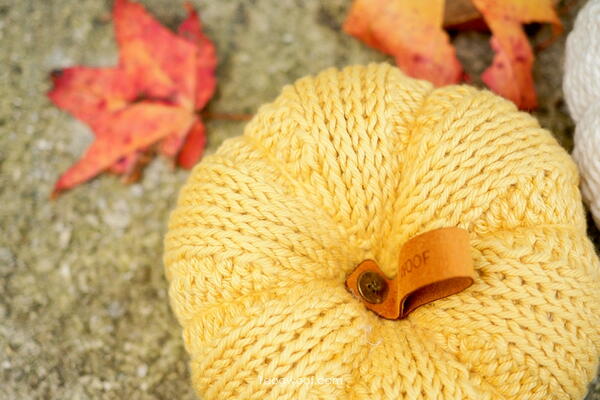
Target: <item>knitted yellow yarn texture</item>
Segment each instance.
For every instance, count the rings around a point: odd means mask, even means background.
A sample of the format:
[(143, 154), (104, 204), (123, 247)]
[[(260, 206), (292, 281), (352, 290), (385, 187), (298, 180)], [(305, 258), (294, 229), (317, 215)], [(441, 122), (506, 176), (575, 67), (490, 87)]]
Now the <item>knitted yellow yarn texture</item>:
[[(578, 174), (573, 162), (548, 131), (542, 130), (535, 119), (494, 94), (466, 86), (432, 87), (429, 83), (409, 78), (386, 63), (327, 70), (286, 87), (273, 103), (262, 106), (240, 137), (230, 139), (193, 169), (169, 221), (164, 258), (171, 305), (182, 327), (194, 386), (201, 399), (582, 399), (597, 367), (600, 353), (600, 266), (592, 244), (586, 235), (586, 222), (578, 188)], [(421, 307), (402, 320), (384, 320), (368, 310), (343, 287), (347, 275), (364, 259), (374, 259), (389, 277), (395, 276), (401, 244), (421, 233), (450, 225), (468, 230), (477, 277), (473, 286), (458, 294)]]

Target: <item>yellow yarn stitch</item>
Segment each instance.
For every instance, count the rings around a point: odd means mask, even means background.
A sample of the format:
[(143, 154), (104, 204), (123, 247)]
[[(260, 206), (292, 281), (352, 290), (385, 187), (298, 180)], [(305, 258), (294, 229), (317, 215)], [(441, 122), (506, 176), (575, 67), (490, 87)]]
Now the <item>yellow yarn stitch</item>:
[[(164, 257), (172, 307), (184, 329), (184, 343), (191, 356), (191, 380), (201, 399), (581, 399), (595, 372), (600, 352), (600, 267), (592, 245), (586, 235), (586, 223), (578, 189), (578, 173), (569, 156), (530, 115), (517, 111), (513, 104), (490, 93), (461, 85), (434, 89), (429, 83), (409, 78), (386, 64), (330, 69), (286, 87), (274, 103), (263, 106), (248, 125), (243, 136), (229, 140), (195, 167), (171, 216)], [(343, 287), (346, 276), (364, 259), (373, 258), (389, 276), (395, 276), (400, 245), (419, 233), (446, 226), (458, 226), (470, 231), (477, 278), (474, 285), (461, 293), (419, 308), (405, 320), (387, 321), (370, 312)]]

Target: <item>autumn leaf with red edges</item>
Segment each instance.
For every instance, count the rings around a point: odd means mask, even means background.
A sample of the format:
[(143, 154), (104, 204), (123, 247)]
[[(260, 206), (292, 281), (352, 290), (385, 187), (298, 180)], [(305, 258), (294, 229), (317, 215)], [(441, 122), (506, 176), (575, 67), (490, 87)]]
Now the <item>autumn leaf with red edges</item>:
[(199, 18), (191, 6), (187, 4), (188, 16), (180, 25), (176, 34), (162, 26), (140, 4), (127, 0), (116, 0), (113, 9), (115, 34), (119, 49), (119, 64), (112, 68), (73, 67), (52, 74), (54, 86), (47, 96), (57, 105), (88, 125), (95, 135), (94, 141), (81, 158), (62, 175), (55, 184), (53, 196), (88, 180), (105, 171), (131, 176), (146, 160), (150, 151), (155, 149), (185, 168), (191, 168), (202, 155), (205, 143), (205, 127), (198, 113), (213, 96), (216, 85), (215, 70), (217, 61), (214, 44), (203, 34)]
[(426, 79), (439, 86), (458, 82), (463, 76), (462, 68), (450, 43), (449, 36), (441, 29), (444, 9), (444, 0), (355, 0), (344, 24), (343, 29), (348, 33), (360, 39), (369, 45), (385, 53), (393, 55), (398, 66), (411, 76), (422, 79)]
[[(455, 56), (455, 52), (443, 27), (445, 0), (354, 0), (343, 27), (345, 32), (356, 37), (371, 46), (381, 51), (394, 56), (398, 66), (410, 76), (428, 80), (437, 86), (458, 83), (463, 79), (462, 67)], [(563, 29), (552, 5), (552, 0), (470, 0), (475, 8), (480, 12), (492, 33), (491, 46), (496, 53), (492, 65), (482, 74), (482, 80), (495, 92), (511, 100), (522, 109), (531, 109), (537, 106), (536, 94), (531, 70), (533, 65), (534, 55), (521, 24), (535, 22), (550, 23), (553, 27), (553, 37), (557, 36)]]

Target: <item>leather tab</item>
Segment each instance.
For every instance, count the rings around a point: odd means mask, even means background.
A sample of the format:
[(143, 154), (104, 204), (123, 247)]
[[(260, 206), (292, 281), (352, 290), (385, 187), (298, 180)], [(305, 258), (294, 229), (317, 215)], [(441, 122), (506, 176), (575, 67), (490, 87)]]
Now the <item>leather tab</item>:
[(387, 279), (374, 260), (365, 260), (350, 274), (346, 281), (346, 286), (356, 297), (361, 299), (367, 308), (387, 319), (403, 318), (420, 306), (457, 293), (467, 288), (473, 283), (475, 275), (471, 253), (468, 232), (461, 228), (450, 227), (433, 230), (414, 237), (403, 245), (400, 253), (397, 276), (393, 279)]

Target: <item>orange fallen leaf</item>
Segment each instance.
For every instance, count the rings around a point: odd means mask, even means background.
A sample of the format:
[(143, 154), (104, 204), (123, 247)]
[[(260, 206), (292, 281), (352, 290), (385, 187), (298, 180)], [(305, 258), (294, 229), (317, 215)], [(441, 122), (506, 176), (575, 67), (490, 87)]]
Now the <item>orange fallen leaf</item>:
[[(343, 27), (346, 32), (360, 39), (369, 45), (394, 56), (398, 65), (404, 72), (413, 77), (426, 79), (438, 86), (459, 82), (464, 76), (454, 50), (442, 28), (444, 13), (444, 0), (354, 0)], [(521, 108), (530, 109), (537, 105), (535, 89), (531, 72), (534, 59), (533, 52), (522, 27), (524, 23), (537, 22), (552, 23), (555, 37), (563, 28), (553, 8), (554, 0), (471, 0), (474, 5), (492, 31), (491, 45), (496, 54), (492, 64), (482, 75), (483, 81), (495, 92), (511, 100)], [(461, 9), (453, 13), (471, 13), (461, 0)]]
[(537, 105), (537, 98), (532, 73), (534, 55), (526, 35), (522, 28), (522, 24), (534, 22), (552, 23), (554, 35), (558, 35), (562, 30), (562, 25), (553, 8), (552, 0), (507, 0), (500, 2), (493, 0), (472, 0), (474, 4), (482, 14), (493, 35), (491, 41), (491, 45), (496, 54), (491, 66), (483, 72), (482, 79), (492, 90), (506, 98), (510, 99), (522, 109), (534, 109)]
[(463, 74), (461, 66), (450, 43), (448, 36), (442, 27), (444, 11), (444, 0), (355, 0), (345, 21), (343, 27), (345, 32), (356, 37), (371, 46), (383, 52), (394, 56), (397, 64), (409, 75), (417, 78), (426, 79), (439, 86), (460, 82)]
[(54, 187), (53, 196), (92, 178), (105, 170), (130, 176), (146, 161), (149, 148), (157, 144), (161, 153), (177, 161), (179, 165), (189, 169), (201, 156), (205, 145), (204, 126), (197, 112), (204, 107), (215, 91), (216, 52), (213, 44), (202, 32), (199, 18), (191, 6), (187, 4), (188, 16), (176, 35), (159, 24), (140, 4), (127, 0), (116, 0), (113, 10), (113, 17), (117, 42), (119, 46), (119, 64), (113, 68), (72, 67), (53, 74), (54, 88), (47, 94), (55, 104), (87, 124), (95, 134), (95, 140), (82, 157), (59, 178)]
[[(471, 0), (449, 0), (445, 2), (444, 17), (444, 27), (452, 29), (457, 29), (461, 30), (466, 29), (483, 30), (487, 30), (487, 26), (483, 20), (483, 16), (473, 4)], [(562, 0), (551, 0), (552, 5), (555, 6)]]

